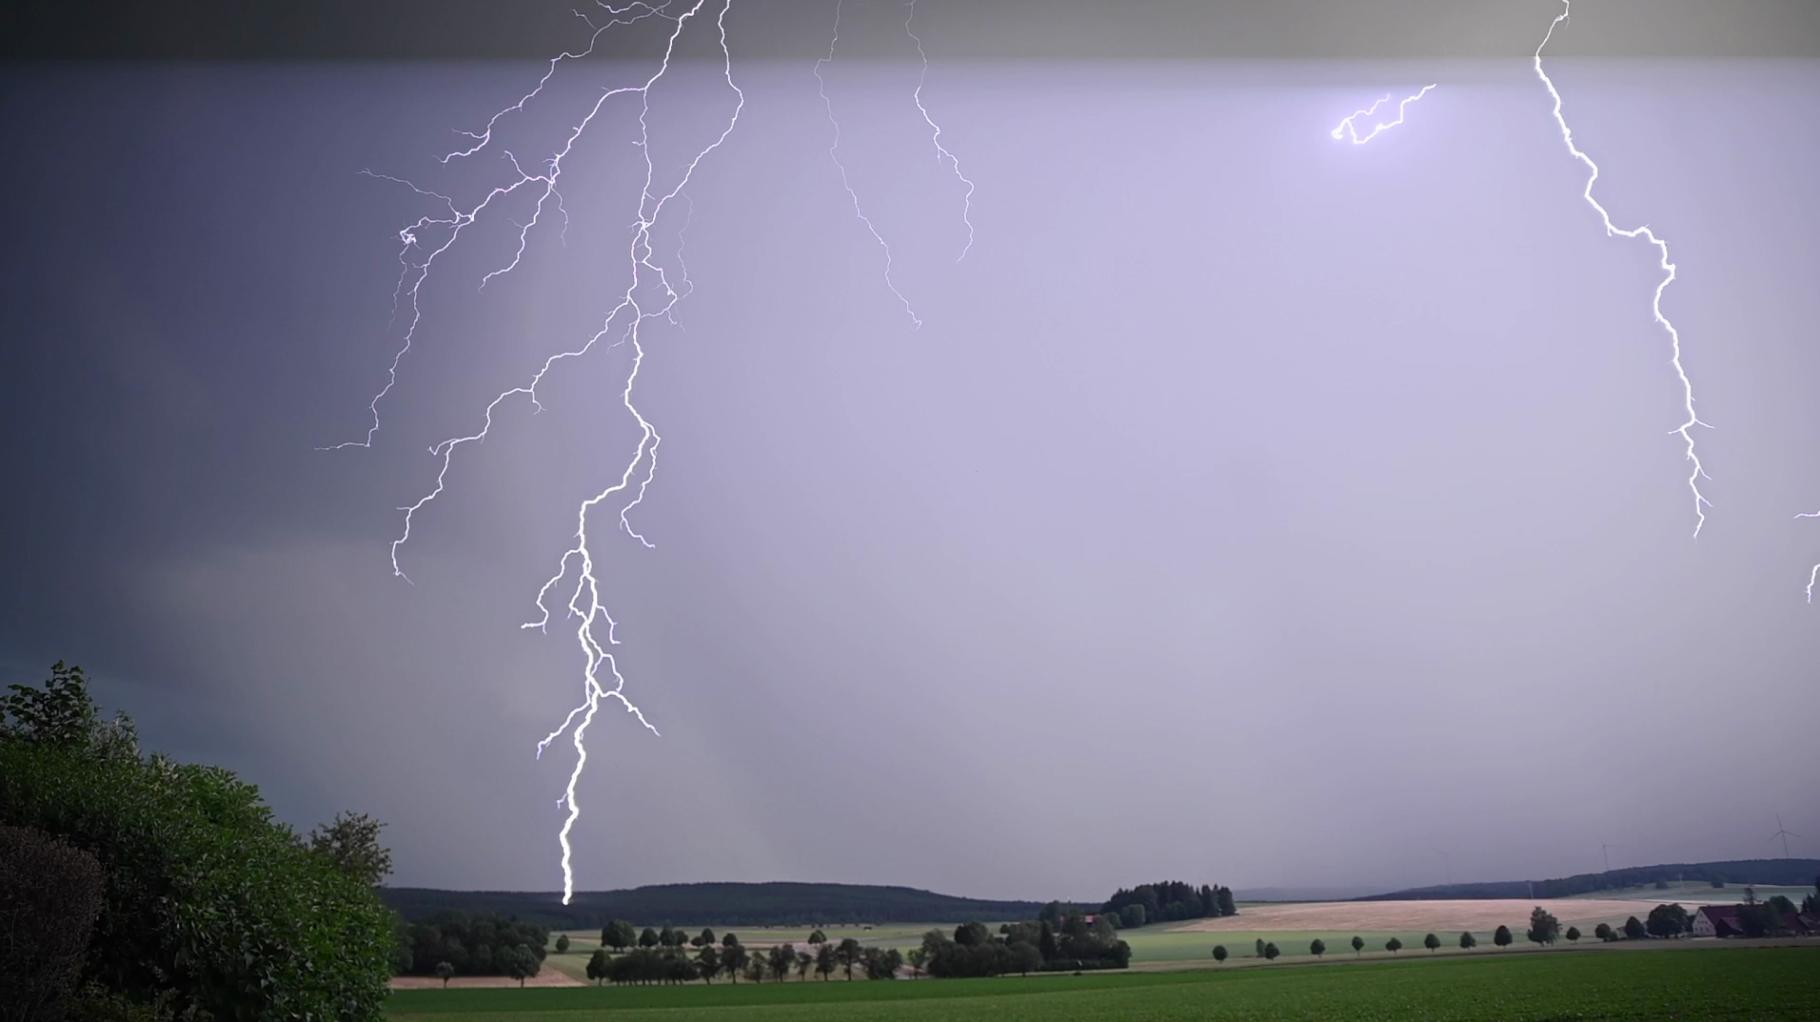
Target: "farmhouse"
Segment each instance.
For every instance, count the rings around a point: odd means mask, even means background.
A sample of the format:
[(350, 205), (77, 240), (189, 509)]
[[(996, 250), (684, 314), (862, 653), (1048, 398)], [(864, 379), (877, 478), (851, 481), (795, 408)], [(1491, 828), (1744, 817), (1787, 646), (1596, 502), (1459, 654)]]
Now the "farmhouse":
[(1719, 937), (1742, 936), (1744, 931), (1738, 916), (1738, 905), (1705, 905), (1699, 907), (1692, 920), (1692, 934), (1696, 937)]

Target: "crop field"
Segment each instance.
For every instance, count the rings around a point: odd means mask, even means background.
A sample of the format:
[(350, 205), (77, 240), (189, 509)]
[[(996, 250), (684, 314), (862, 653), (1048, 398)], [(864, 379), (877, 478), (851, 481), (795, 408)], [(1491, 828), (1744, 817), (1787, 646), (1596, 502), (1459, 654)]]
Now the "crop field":
[(939, 981), (781, 983), (670, 987), (402, 991), (392, 995), (389, 1017), (397, 1022), (592, 1022), (597, 1019), (677, 1022), (745, 1019), (868, 1020), (990, 1020), (994, 1022), (1050, 1022), (1110, 1018), (1155, 1022), (1413, 1018), (1475, 1022), (1482, 1020), (1715, 1019), (1783, 1020), (1820, 1018), (1820, 948), (1679, 947), (1670, 949), (1558, 952), (1447, 959), (1193, 971)]

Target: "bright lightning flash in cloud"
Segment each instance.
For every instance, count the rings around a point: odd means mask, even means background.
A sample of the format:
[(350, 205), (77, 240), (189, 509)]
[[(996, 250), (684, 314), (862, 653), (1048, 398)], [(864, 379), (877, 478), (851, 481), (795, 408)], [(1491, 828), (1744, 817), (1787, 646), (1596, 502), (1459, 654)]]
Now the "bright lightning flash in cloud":
[(1406, 97), (1398, 103), (1396, 119), (1386, 122), (1376, 122), (1366, 134), (1360, 135), (1356, 122), (1360, 118), (1373, 116), (1380, 106), (1390, 101), (1390, 95), (1386, 94), (1367, 108), (1359, 110), (1347, 117), (1332, 129), (1330, 136), (1336, 141), (1349, 139), (1352, 145), (1364, 145), (1380, 134), (1404, 123), (1407, 108), (1437, 87), (1432, 83), (1425, 86), (1416, 93)]
[(1693, 501), (1696, 520), (1693, 535), (1697, 538), (1706, 521), (1705, 508), (1712, 506), (1700, 489), (1700, 481), (1708, 477), (1697, 454), (1693, 430), (1697, 426), (1709, 426), (1696, 415), (1693, 386), (1682, 362), (1681, 339), (1676, 327), (1661, 311), (1662, 294), (1676, 278), (1676, 267), (1670, 259), (1668, 244), (1645, 225), (1629, 229), (1616, 226), (1607, 211), (1594, 197), (1593, 191), (1600, 172), (1593, 160), (1576, 146), (1570, 129), (1562, 114), (1562, 98), (1543, 66), (1542, 53), (1556, 28), (1568, 21), (1572, 0), (1563, 0), (1563, 10), (1553, 21), (1534, 54), (1534, 70), (1553, 100), (1553, 115), (1567, 149), (1590, 172), (1583, 193), (1584, 199), (1599, 215), (1608, 236), (1616, 235), (1629, 239), (1642, 238), (1657, 249), (1663, 276), (1655, 289), (1652, 302), (1654, 320), (1668, 335), (1671, 342), (1671, 363), (1681, 385), (1685, 420), (1671, 432), (1680, 437), (1684, 444), (1686, 460), (1691, 464), (1687, 482)]

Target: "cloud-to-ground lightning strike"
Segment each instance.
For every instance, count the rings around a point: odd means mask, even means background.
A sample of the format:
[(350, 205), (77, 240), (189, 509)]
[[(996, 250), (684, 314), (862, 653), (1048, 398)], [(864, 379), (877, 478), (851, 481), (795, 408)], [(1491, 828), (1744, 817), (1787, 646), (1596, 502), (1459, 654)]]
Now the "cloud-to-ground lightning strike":
[(1386, 122), (1375, 122), (1369, 132), (1361, 136), (1355, 123), (1360, 117), (1372, 117), (1380, 106), (1390, 101), (1390, 94), (1386, 94), (1367, 108), (1359, 110), (1342, 120), (1329, 134), (1335, 140), (1350, 140), (1351, 144), (1362, 145), (1369, 142), (1383, 132), (1403, 124), (1407, 108), (1424, 97), (1427, 93), (1436, 88), (1437, 84), (1431, 83), (1423, 87), (1416, 93), (1406, 97), (1398, 103), (1396, 120)]
[(972, 200), (976, 185), (962, 171), (958, 158), (941, 143), (942, 128), (932, 117), (922, 100), (922, 93), (928, 75), (929, 63), (922, 41), (913, 28), (916, 11), (916, 0), (907, 0), (908, 12), (904, 24), (906, 33), (914, 43), (921, 63), (921, 67), (913, 97), (916, 107), (931, 131), (932, 144), (936, 152), (938, 163), (945, 162), (953, 174), (964, 186), (962, 219), (967, 229), (967, 240), (956, 261), (963, 261), (975, 242), (975, 231), (971, 218)]
[[(567, 732), (577, 756), (558, 806), (567, 808), (559, 834), (565, 903), (573, 896), (571, 831), (581, 812), (575, 791), (587, 763), (586, 733), (603, 701), (616, 702), (654, 735), (658, 730), (625, 694), (626, 682), (611, 647), (618, 645), (617, 625), (601, 595), (589, 525), (589, 514), (604, 504), (617, 503), (619, 528), (648, 548), (652, 545), (629, 520), (654, 478), (661, 435), (637, 407), (633, 395), (646, 352), (640, 330), (647, 319), (672, 316), (675, 306), (694, 289), (683, 267), (674, 283), (668, 268), (656, 259), (651, 234), (670, 203), (684, 193), (700, 163), (721, 146), (737, 126), (746, 98), (732, 76), (725, 20), (733, 0), (721, 0), (715, 21), (724, 80), (734, 97), (733, 109), (721, 131), (690, 160), (668, 190), (659, 186), (650, 147), (650, 92), (669, 72), (679, 38), (710, 0), (679, 5), (636, 3), (617, 8), (601, 4), (614, 18), (596, 29), (587, 49), (554, 58), (535, 88), (493, 116), (481, 132), (463, 132), (474, 144), (444, 156), (442, 162), (478, 154), (492, 143), (492, 130), (502, 119), (534, 102), (562, 62), (587, 55), (606, 28), (655, 17), (672, 23), (659, 67), (642, 85), (605, 89), (538, 173), (527, 172), (509, 152), (504, 155), (518, 179), (493, 189), (477, 205), (465, 210), (443, 195), (400, 182), (449, 206), (449, 217), (423, 217), (400, 232), (406, 265), (397, 296), (409, 295), (413, 315), (387, 384), (372, 401), (373, 422), (365, 440), (342, 446), (370, 446), (379, 426), (377, 406), (395, 381), (398, 362), (408, 350), (422, 316), (418, 297), (434, 259), (454, 245), (462, 228), (476, 221), (494, 201), (528, 186), (537, 196), (533, 217), (521, 225), (513, 257), (483, 277), (481, 284), (518, 267), (547, 202), (562, 203), (557, 188), (565, 159), (607, 103), (619, 96), (639, 96), (638, 138), (646, 170), (627, 253), (631, 279), (594, 334), (577, 346), (547, 357), (525, 383), (500, 392), (485, 408), (479, 430), (440, 441), (429, 450), (440, 462), (433, 488), (404, 511), (403, 526), (390, 551), (395, 575), (407, 578), (399, 562), (400, 549), (409, 541), (416, 514), (443, 493), (458, 449), (488, 438), (497, 408), (519, 397), (539, 411), (538, 387), (558, 363), (584, 356), (611, 335), (610, 348), (630, 344), (633, 359), (618, 398), (638, 426), (639, 439), (617, 480), (580, 504), (573, 542), (534, 599), (540, 616), (521, 627), (545, 631), (551, 619), (550, 595), (572, 572), (576, 582), (565, 604), (568, 617), (578, 620), (576, 635), (584, 657), (582, 698), (558, 726), (537, 744), (537, 755)], [(419, 263), (408, 259), (423, 234), (434, 229), (447, 232)]]
[(1571, 131), (1562, 113), (1562, 98), (1543, 66), (1542, 54), (1555, 29), (1568, 20), (1572, 0), (1563, 0), (1562, 12), (1554, 18), (1534, 54), (1534, 70), (1553, 100), (1553, 116), (1569, 153), (1590, 171), (1582, 197), (1599, 215), (1608, 236), (1616, 235), (1629, 239), (1642, 238), (1657, 249), (1663, 276), (1654, 292), (1652, 306), (1654, 319), (1667, 333), (1671, 341), (1671, 364), (1681, 384), (1685, 419), (1672, 433), (1681, 437), (1685, 447), (1685, 456), (1691, 466), (1688, 484), (1693, 500), (1696, 519), (1693, 535), (1697, 538), (1706, 521), (1705, 508), (1712, 506), (1700, 489), (1700, 480), (1709, 478), (1698, 456), (1692, 429), (1697, 426), (1711, 427), (1696, 414), (1693, 385), (1682, 361), (1681, 341), (1677, 328), (1661, 311), (1662, 294), (1676, 278), (1676, 266), (1670, 259), (1668, 245), (1645, 224), (1631, 229), (1616, 226), (1605, 208), (1594, 198), (1593, 191), (1600, 172), (1593, 160), (1576, 146)]

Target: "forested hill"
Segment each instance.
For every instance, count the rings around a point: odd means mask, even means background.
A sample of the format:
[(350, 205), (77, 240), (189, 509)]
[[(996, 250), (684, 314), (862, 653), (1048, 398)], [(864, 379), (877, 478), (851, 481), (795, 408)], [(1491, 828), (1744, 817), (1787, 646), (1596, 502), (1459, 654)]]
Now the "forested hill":
[(1362, 897), (1357, 901), (1525, 898), (1553, 898), (1621, 888), (1651, 885), (1658, 881), (1719, 881), (1736, 886), (1751, 884), (1805, 886), (1814, 884), (1820, 873), (1820, 859), (1782, 858), (1667, 864), (1623, 868), (1547, 880), (1464, 883), (1424, 887)]
[(412, 921), (444, 911), (500, 913), (554, 928), (595, 929), (614, 917), (643, 925), (794, 925), (818, 923), (995, 921), (1036, 918), (1041, 903), (1018, 901), (989, 901), (950, 896), (906, 887), (817, 883), (775, 882), (670, 884), (600, 892), (577, 892), (567, 907), (556, 893), (457, 891), (417, 888), (383, 888), (383, 901)]

